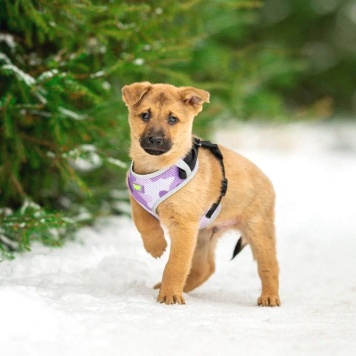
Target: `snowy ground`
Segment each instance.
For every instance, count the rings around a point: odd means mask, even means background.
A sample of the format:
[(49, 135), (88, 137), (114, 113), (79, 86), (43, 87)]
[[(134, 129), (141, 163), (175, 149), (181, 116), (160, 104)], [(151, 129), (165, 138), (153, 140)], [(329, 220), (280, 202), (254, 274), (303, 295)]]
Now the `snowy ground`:
[(160, 278), (167, 256), (157, 261), (145, 253), (139, 236), (130, 220), (126, 218), (108, 218), (100, 220), (93, 229), (85, 228), (79, 232), (76, 241), (67, 243), (63, 249), (51, 249), (36, 244), (32, 252), (0, 264), (0, 351), (3, 356), (102, 355), (351, 355), (356, 353), (356, 187), (356, 126), (347, 124), (326, 126), (296, 124), (288, 126), (272, 127), (244, 126), (227, 128), (216, 135), (216, 141), (237, 150), (257, 163), (273, 180), (278, 197), (277, 204), (278, 254), (280, 263), (282, 308), (263, 308), (255, 306), (260, 290), (260, 284), (250, 250), (246, 248), (235, 260), (230, 261), (231, 253), (239, 235), (231, 233), (221, 240), (217, 252), (217, 272), (207, 283), (186, 297), (187, 306), (167, 306), (155, 302), (157, 292), (151, 288)]

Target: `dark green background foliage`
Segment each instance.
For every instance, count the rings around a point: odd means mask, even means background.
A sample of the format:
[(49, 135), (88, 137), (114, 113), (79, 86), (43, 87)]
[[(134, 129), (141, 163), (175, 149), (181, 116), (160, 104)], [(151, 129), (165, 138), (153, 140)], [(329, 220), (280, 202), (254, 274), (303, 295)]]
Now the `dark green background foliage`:
[(267, 0), (261, 11), (261, 21), (257, 27), (256, 38), (263, 41), (266, 46), (275, 45), (279, 50), (284, 49), (291, 60), (299, 59), (300, 66), (298, 75), (288, 80), (283, 76), (286, 67), (282, 67), (271, 82), (271, 88), (278, 89), (287, 103), (295, 110), (302, 105), (306, 107), (313, 105), (312, 114), (322, 116), (332, 115), (335, 111), (339, 115), (356, 115), (356, 87), (355, 83), (356, 73), (356, 5), (354, 0)]
[(19, 249), (28, 249), (31, 239), (39, 239), (46, 243), (60, 245), (62, 235), (68, 236), (68, 228), (99, 215), (120, 211), (120, 203), (125, 197), (125, 165), (128, 161), (129, 138), (126, 109), (121, 100), (121, 86), (136, 81), (167, 82), (177, 85), (194, 85), (212, 92), (212, 100), (196, 121), (196, 130), (205, 136), (213, 120), (226, 118), (284, 120), (301, 117), (331, 117), (336, 111), (350, 116), (355, 110), (355, 92), (356, 12), (354, 2), (345, 0), (259, 0), (123, 1), (60, 0), (54, 1), (28, 0), (2, 0), (0, 6), (0, 248), (4, 252)]

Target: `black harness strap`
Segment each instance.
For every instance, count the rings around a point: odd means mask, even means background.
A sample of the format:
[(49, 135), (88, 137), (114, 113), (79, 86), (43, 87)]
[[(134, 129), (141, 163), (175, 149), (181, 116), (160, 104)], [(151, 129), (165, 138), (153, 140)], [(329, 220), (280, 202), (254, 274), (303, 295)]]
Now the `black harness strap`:
[(226, 178), (225, 173), (225, 169), (223, 161), (223, 156), (217, 144), (212, 143), (209, 141), (202, 141), (194, 136), (194, 144), (197, 148), (201, 147), (209, 150), (215, 157), (219, 162), (221, 167), (222, 174), (222, 178), (220, 190), (220, 195), (216, 202), (214, 203), (206, 214), (206, 218), (210, 218), (218, 207), (222, 199), (222, 197), (226, 195), (228, 185), (228, 181)]

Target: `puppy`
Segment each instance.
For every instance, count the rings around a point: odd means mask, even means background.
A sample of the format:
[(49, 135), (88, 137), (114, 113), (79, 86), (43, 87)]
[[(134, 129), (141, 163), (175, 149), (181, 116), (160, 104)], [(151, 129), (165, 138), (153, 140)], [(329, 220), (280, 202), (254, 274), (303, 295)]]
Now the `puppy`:
[(155, 258), (161, 257), (167, 246), (162, 227), (167, 229), (171, 242), (169, 259), (165, 267), (161, 283), (156, 286), (159, 290), (158, 301), (167, 304), (186, 304), (182, 292), (190, 292), (208, 279), (215, 271), (214, 251), (219, 237), (229, 229), (239, 230), (242, 234), (238, 249), (249, 243), (258, 266), (258, 271), (262, 284), (262, 291), (257, 303), (262, 306), (280, 306), (278, 272), (275, 243), (274, 212), (275, 195), (271, 182), (253, 163), (240, 155), (224, 147), (211, 144), (192, 137), (193, 118), (202, 110), (202, 104), (209, 101), (209, 92), (191, 87), (177, 87), (166, 84), (152, 84), (148, 82), (140, 82), (122, 87), (123, 100), (128, 108), (131, 140), (130, 155), (132, 159), (132, 166), (128, 176), (133, 220), (142, 237), (145, 249)]

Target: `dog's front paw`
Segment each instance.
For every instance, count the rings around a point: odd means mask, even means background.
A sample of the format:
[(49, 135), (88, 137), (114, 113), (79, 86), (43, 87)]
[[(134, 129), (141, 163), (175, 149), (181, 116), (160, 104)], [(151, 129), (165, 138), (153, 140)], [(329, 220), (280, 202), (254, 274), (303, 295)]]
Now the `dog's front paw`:
[(167, 292), (160, 290), (157, 300), (160, 303), (164, 303), (169, 305), (176, 304), (185, 304), (185, 300), (181, 293)]
[(167, 242), (166, 241), (164, 238), (158, 239), (159, 238), (155, 239), (149, 239), (151, 240), (144, 239), (144, 246), (147, 252), (149, 252), (154, 258), (158, 258), (162, 256), (162, 255), (165, 251), (167, 246)]
[(282, 305), (281, 304), (280, 299), (278, 295), (273, 295), (261, 294), (261, 295), (258, 299), (258, 305), (261, 306), (268, 306), (273, 307)]

